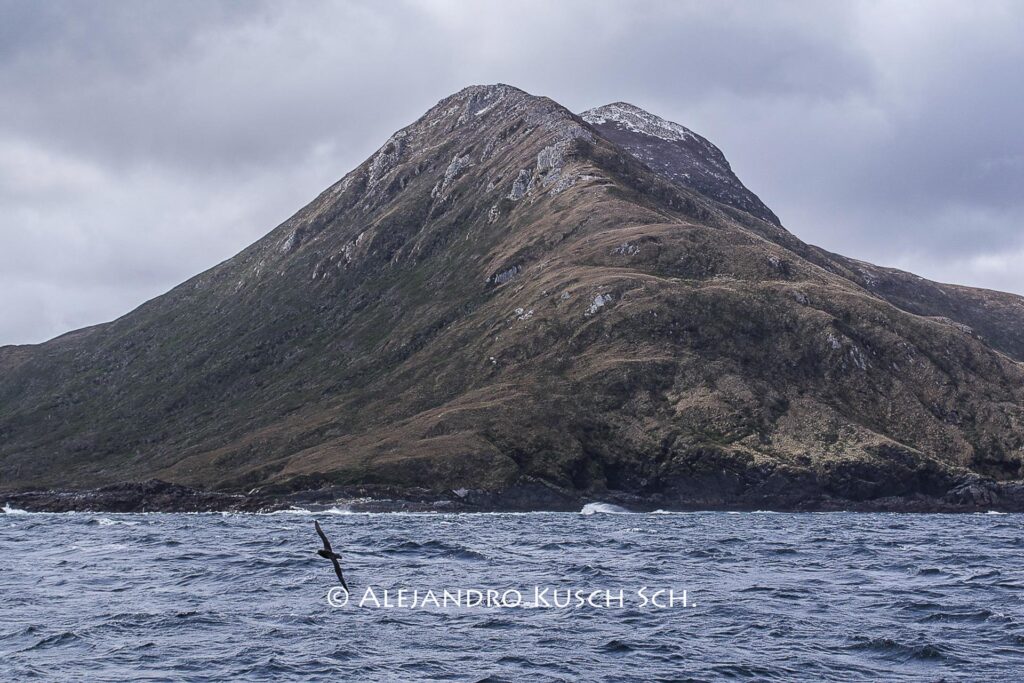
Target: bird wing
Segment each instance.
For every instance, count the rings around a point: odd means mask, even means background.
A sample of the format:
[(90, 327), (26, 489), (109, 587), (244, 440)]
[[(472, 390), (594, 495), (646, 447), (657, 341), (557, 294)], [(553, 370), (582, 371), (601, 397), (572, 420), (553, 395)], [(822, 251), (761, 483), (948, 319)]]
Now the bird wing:
[(336, 558), (332, 557), (331, 560), (333, 564), (336, 573), (343, 588), (347, 591), (349, 590), (346, 582), (343, 576), (342, 571), (340, 564)]
[(315, 525), (316, 531), (322, 540), (324, 545), (325, 550), (329, 552), (333, 552), (331, 545), (329, 541), (317, 520), (314, 521)]

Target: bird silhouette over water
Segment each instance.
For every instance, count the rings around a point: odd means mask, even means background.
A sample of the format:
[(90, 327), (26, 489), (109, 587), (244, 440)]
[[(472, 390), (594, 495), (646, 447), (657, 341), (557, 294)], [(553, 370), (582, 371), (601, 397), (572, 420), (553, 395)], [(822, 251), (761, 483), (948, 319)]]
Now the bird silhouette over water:
[(317, 555), (331, 560), (336, 574), (343, 588), (348, 592), (348, 587), (342, 572), (341, 566), (339, 562), (342, 556), (334, 552), (330, 543), (319, 522), (315, 520), (315, 528), (317, 533), (323, 541), (324, 548), (317, 551)]

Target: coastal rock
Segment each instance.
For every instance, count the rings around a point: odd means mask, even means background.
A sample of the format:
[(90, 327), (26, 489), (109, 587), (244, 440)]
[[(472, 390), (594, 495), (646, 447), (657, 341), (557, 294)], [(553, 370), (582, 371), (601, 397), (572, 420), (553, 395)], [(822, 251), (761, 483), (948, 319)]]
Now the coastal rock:
[(254, 512), (275, 509), (281, 505), (265, 498), (202, 491), (158, 480), (150, 480), (138, 483), (120, 483), (91, 490), (71, 491), (35, 491), (9, 494), (5, 497), (13, 507), (34, 512), (54, 512), (95, 511), (122, 513), (162, 512), (202, 512), (223, 511)]

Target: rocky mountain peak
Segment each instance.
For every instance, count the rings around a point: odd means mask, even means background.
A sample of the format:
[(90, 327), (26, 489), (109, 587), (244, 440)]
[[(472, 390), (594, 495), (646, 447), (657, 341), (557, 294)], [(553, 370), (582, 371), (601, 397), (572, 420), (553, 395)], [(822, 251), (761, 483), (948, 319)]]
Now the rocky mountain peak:
[[(533, 95), (506, 84), (469, 86), (439, 101), (417, 120), (391, 135), (375, 153), (277, 229), (279, 233), (265, 243), (263, 252), (287, 256), (309, 246), (344, 240), (341, 255), (334, 255), (334, 263), (348, 263), (361, 253), (379, 252), (398, 257), (395, 247), (409, 237), (406, 249), (414, 249), (413, 232), (422, 237), (438, 226), (437, 220), (456, 207), (459, 214), (486, 212), (491, 223), (511, 208), (499, 206), (504, 199), (534, 201), (543, 194), (558, 194), (576, 184), (586, 174), (583, 165), (570, 163), (580, 142), (595, 142), (593, 130), (567, 109), (548, 98)], [(411, 212), (399, 226), (392, 225), (396, 200)], [(358, 221), (338, 221), (337, 217), (350, 210), (360, 217)]]
[(429, 136), (431, 144), (437, 144), (442, 136), (457, 131), (461, 135), (472, 135), (474, 131), (517, 124), (529, 131), (541, 127), (552, 132), (561, 133), (574, 130), (577, 136), (591, 136), (578, 122), (571, 112), (549, 98), (532, 95), (512, 86), (501, 84), (469, 86), (441, 100), (413, 124), (394, 135), (401, 137)]
[(630, 153), (660, 175), (677, 184), (696, 191), (719, 202), (744, 211), (775, 225), (780, 225), (779, 219), (754, 193), (747, 189), (735, 174), (721, 150), (709, 141), (682, 125), (662, 118), (634, 105), (623, 102), (616, 102), (583, 112), (580, 117), (599, 131), (602, 136)]
[[(470, 86), (442, 100), (417, 121), (394, 134), (365, 165), (368, 187), (372, 188), (393, 175), (396, 170), (413, 162), (419, 169), (438, 169), (442, 185), (434, 189), (435, 200), (460, 175), (473, 166), (492, 168), (491, 180), (498, 183), (496, 163), (500, 158), (506, 163), (523, 161), (514, 157), (525, 154), (537, 157), (531, 167), (522, 168), (532, 176), (557, 168), (575, 139), (594, 140), (593, 132), (580, 122), (571, 112), (549, 98), (531, 95), (517, 88), (502, 84)], [(508, 180), (510, 194), (516, 194), (514, 180)], [(549, 172), (548, 180), (555, 178)]]

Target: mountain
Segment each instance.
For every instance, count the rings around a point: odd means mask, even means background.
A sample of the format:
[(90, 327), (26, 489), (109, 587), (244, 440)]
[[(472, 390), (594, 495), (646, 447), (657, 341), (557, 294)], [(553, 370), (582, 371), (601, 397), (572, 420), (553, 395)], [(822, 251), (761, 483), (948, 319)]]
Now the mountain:
[(1012, 295), (931, 283), (911, 275), (848, 259), (802, 243), (738, 179), (717, 147), (687, 129), (620, 102), (577, 116), (553, 101), (504, 85), (469, 87), (443, 100), (304, 208), (243, 252), (120, 318), (36, 345), (0, 348), (0, 490), (85, 488), (153, 478), (225, 492), (334, 490), (355, 486), (504, 501), (506, 506), (559, 507), (581, 497), (687, 507), (816, 507), (914, 497), (997, 506), (1024, 463), (1024, 300)]

